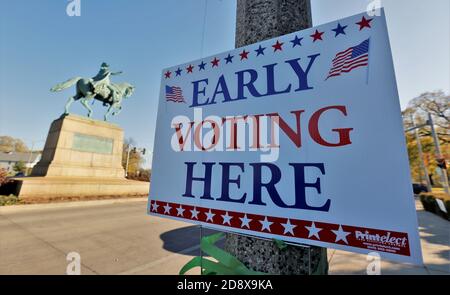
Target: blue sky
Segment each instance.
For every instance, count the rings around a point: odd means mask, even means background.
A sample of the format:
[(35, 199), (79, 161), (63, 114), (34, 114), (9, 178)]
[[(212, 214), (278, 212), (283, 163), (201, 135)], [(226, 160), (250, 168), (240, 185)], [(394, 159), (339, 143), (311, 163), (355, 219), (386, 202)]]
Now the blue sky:
[[(63, 0), (43, 0), (35, 1), (13, 0), (0, 0), (0, 135), (9, 135), (23, 139), (30, 146), (33, 140), (37, 148), (42, 148), (51, 122), (61, 114), (67, 98), (74, 93), (72, 89), (57, 93), (50, 93), (48, 88), (73, 76), (93, 77), (103, 61), (108, 62), (113, 71), (124, 70), (122, 75), (113, 77), (113, 81), (128, 81), (136, 86), (136, 92), (125, 104), (122, 114), (110, 120), (125, 129), (125, 136), (133, 138), (139, 146), (152, 150), (158, 98), (159, 94), (161, 69), (234, 48), (236, 0), (208, 0), (205, 19), (205, 0), (81, 0), (81, 17), (69, 17), (66, 13), (66, 5), (70, 2)], [(382, 0), (381, 4), (385, 7), (401, 103), (404, 108), (408, 101), (424, 91), (441, 89), (450, 92), (450, 0)], [(365, 11), (369, 0), (312, 0), (313, 24), (317, 25)], [(97, 102), (94, 106), (94, 117), (101, 119), (104, 110)], [(73, 105), (71, 111), (80, 114), (86, 113), (79, 103)], [(151, 164), (149, 153), (147, 165)]]

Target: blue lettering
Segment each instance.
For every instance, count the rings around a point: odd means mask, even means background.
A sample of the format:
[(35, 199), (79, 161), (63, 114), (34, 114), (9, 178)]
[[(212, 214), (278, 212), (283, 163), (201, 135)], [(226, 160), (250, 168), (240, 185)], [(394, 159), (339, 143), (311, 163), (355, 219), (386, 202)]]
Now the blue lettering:
[[(248, 164), (253, 168), (253, 198), (247, 204), (264, 206), (268, 205), (262, 199), (262, 189), (265, 188), (273, 204), (281, 208), (286, 208), (321, 211), (328, 212), (332, 201), (328, 198), (323, 205), (317, 207), (308, 205), (306, 201), (306, 188), (313, 188), (321, 195), (321, 185), (320, 178), (317, 178), (315, 182), (309, 183), (305, 181), (305, 169), (313, 167), (320, 170), (323, 175), (325, 175), (324, 163), (289, 163), (294, 169), (294, 178), (293, 182), (295, 191), (295, 201), (293, 205), (286, 204), (278, 192), (276, 186), (280, 181), (282, 177), (282, 173), (280, 169), (277, 165), (270, 163), (252, 163)], [(229, 190), (230, 184), (235, 184), (239, 190), (241, 186), (241, 176), (239, 175), (235, 178), (231, 178), (230, 173), (231, 167), (238, 167), (244, 173), (244, 163), (218, 163), (222, 167), (221, 196), (215, 199), (211, 196), (211, 185), (214, 162), (204, 162), (205, 170), (203, 177), (194, 177), (193, 172), (196, 162), (185, 162), (187, 169), (186, 187), (183, 197), (196, 198), (192, 193), (193, 181), (203, 182), (203, 194), (200, 199), (223, 201), (223, 202), (246, 203), (247, 193), (243, 193), (241, 197), (237, 199), (230, 196)], [(263, 169), (268, 169), (270, 173), (269, 181), (263, 183)]]
[(312, 55), (308, 56), (309, 60), (309, 63), (305, 72), (298, 62), (300, 58), (284, 61), (290, 65), (296, 74), (298, 78), (299, 83), (299, 87), (294, 91), (301, 91), (306, 90), (313, 89), (313, 87), (309, 87), (308, 84), (308, 75), (311, 68), (313, 64), (316, 59), (320, 54), (314, 54), (316, 55)]
[(193, 177), (193, 169), (197, 162), (184, 162), (187, 166), (187, 171), (186, 184), (185, 193), (181, 196), (186, 197), (192, 198), (196, 197), (192, 193), (192, 182), (195, 181), (204, 182), (204, 192), (202, 197), (199, 198), (203, 199), (207, 199), (214, 200), (211, 196), (211, 187), (212, 167), (216, 164), (212, 162), (206, 162), (202, 164), (205, 166), (205, 177)]
[(275, 88), (275, 81), (274, 68), (277, 64), (276, 62), (275, 64), (271, 64), (263, 66), (266, 70), (267, 76), (267, 93), (264, 95), (267, 96), (279, 94), (288, 93), (291, 91), (291, 83), (285, 90), (281, 91), (277, 91)]
[(219, 163), (222, 167), (222, 188), (221, 197), (216, 200), (219, 201), (224, 201), (229, 202), (244, 203), (246, 198), (247, 193), (244, 193), (240, 199), (232, 199), (229, 194), (229, 185), (233, 183), (237, 185), (237, 188), (240, 188), (240, 174), (237, 178), (233, 179), (230, 178), (230, 167), (232, 166), (239, 167), (242, 172), (246, 172), (244, 170), (244, 163)]
[[(257, 90), (254, 85), (254, 82), (257, 80), (258, 76), (258, 72), (252, 69), (248, 69), (242, 71), (236, 72), (238, 79), (238, 92), (236, 100), (246, 99), (247, 98), (244, 94), (244, 88), (247, 88), (250, 93), (253, 97), (259, 97), (263, 96)], [(246, 83), (244, 81), (244, 74), (249, 72), (250, 76), (250, 81)]]
[(289, 163), (290, 166), (294, 167), (295, 175), (294, 184), (295, 182), (295, 193), (296, 203), (295, 208), (310, 210), (321, 211), (328, 212), (330, 207), (331, 201), (332, 200), (328, 199), (323, 206), (317, 207), (313, 207), (308, 205), (306, 201), (306, 188), (308, 187), (315, 188), (319, 194), (321, 193), (320, 178), (317, 178), (316, 182), (312, 183), (305, 183), (305, 167), (313, 167), (318, 168), (323, 175), (325, 175), (324, 163), (306, 163), (308, 164), (300, 163)]
[(201, 82), (205, 82), (207, 86), (208, 84), (208, 79), (202, 79), (204, 80), (193, 81), (192, 84), (194, 85), (193, 88), (193, 94), (192, 105), (189, 107), (195, 107), (202, 106), (210, 104), (215, 104), (214, 100), (210, 102), (209, 99), (209, 98), (203, 103), (199, 103), (199, 94), (203, 94), (203, 96), (206, 95), (206, 87), (203, 87), (201, 91), (199, 88), (199, 83)]
[[(228, 88), (225, 80), (224, 75), (221, 75), (216, 86), (212, 100), (214, 103), (217, 94), (223, 94), (224, 98), (223, 102), (231, 101), (232, 100), (230, 96)], [(220, 91), (219, 89), (220, 86)]]

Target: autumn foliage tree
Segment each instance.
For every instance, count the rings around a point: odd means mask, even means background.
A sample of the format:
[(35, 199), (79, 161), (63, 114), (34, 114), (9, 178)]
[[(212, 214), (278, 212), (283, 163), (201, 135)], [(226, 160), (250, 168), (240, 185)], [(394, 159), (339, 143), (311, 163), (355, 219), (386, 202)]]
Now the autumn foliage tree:
[[(413, 126), (412, 118), (416, 126), (427, 123), (428, 119), (428, 114), (431, 114), (437, 135), (438, 135), (442, 153), (447, 160), (450, 154), (450, 96), (441, 91), (423, 93), (410, 101), (407, 108), (403, 112), (404, 126), (406, 130)], [(428, 125), (418, 129), (420, 141), (422, 145), (424, 161), (428, 171), (435, 185), (440, 185), (440, 177), (436, 176), (437, 166), (434, 143), (431, 133), (431, 129)], [(417, 142), (413, 131), (405, 133), (411, 170), (411, 174), (413, 181), (422, 182), (425, 176), (421, 170)]]
[(2, 168), (0, 168), (0, 186), (2, 186), (2, 185), (7, 183), (8, 182), (7, 175), (8, 177), (8, 173), (6, 169)]
[(20, 139), (15, 138), (10, 136), (0, 136), (0, 152), (28, 152), (29, 150), (25, 143)]
[[(428, 119), (428, 112), (432, 116), (435, 127), (441, 144), (446, 144), (450, 143), (450, 96), (441, 91), (434, 92), (428, 92), (424, 93), (418, 97), (411, 100), (408, 105), (407, 111), (413, 114), (415, 119), (420, 123), (425, 123)], [(423, 128), (419, 130), (422, 136), (431, 136), (430, 128)]]
[(124, 169), (126, 169), (128, 153), (129, 149), (131, 149), (131, 150), (128, 163), (128, 174), (131, 178), (132, 177), (139, 174), (145, 161), (141, 152), (137, 151), (135, 152), (132, 150), (136, 145), (135, 141), (131, 138), (129, 138), (124, 141), (122, 159), (122, 165)]

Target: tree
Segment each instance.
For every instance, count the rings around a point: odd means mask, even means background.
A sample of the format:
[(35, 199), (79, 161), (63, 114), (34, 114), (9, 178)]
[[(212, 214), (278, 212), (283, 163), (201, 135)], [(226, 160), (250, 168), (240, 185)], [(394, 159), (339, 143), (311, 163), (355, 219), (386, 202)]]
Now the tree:
[(14, 164), (13, 169), (16, 173), (25, 173), (26, 171), (26, 166), (24, 162), (20, 161)]
[(151, 173), (151, 169), (143, 169), (142, 167), (139, 171), (138, 176), (139, 174), (139, 180), (148, 181), (150, 181)]
[[(448, 156), (450, 151), (450, 136), (449, 132), (450, 124), (450, 110), (449, 106), (450, 102), (450, 97), (445, 95), (441, 90), (434, 92), (426, 92), (415, 98), (410, 101), (407, 108), (402, 112), (405, 131), (413, 126), (412, 118), (416, 126), (427, 123), (428, 117), (429, 112), (433, 119), (439, 139), (443, 154)], [(430, 126), (426, 126), (419, 129), (419, 136), (423, 151), (424, 163), (430, 175), (424, 176), (419, 162), (423, 160), (419, 158), (417, 143), (415, 136), (412, 131), (405, 134), (411, 171), (411, 176), (414, 181), (423, 182), (424, 177), (432, 176), (432, 180), (436, 185), (440, 186), (440, 178), (435, 173), (437, 166), (434, 143), (431, 134)]]
[(150, 169), (145, 169), (141, 168), (135, 173), (129, 173), (127, 177), (128, 178), (134, 180), (149, 182), (150, 181), (151, 171)]
[(140, 151), (135, 151), (132, 149), (136, 146), (136, 142), (131, 138), (129, 138), (124, 141), (122, 157), (122, 165), (124, 169), (127, 169), (127, 162), (128, 152), (130, 149), (130, 153), (128, 163), (128, 174), (129, 176), (136, 175), (138, 171), (142, 168), (142, 166), (145, 161)]
[(14, 138), (10, 136), (0, 136), (0, 152), (28, 152), (29, 150), (25, 143), (20, 139)]
[(0, 186), (1, 186), (7, 183), (8, 182), (7, 175), (8, 177), (8, 173), (6, 169), (2, 168), (0, 168)]
[[(409, 102), (408, 107), (405, 111), (414, 116), (414, 117), (419, 123), (428, 121), (427, 120), (428, 113), (430, 113), (433, 119), (433, 123), (435, 124), (437, 133), (442, 145), (450, 143), (450, 96), (445, 94), (443, 91), (436, 91), (434, 92), (426, 92), (413, 99)], [(422, 135), (427, 135), (431, 136), (430, 128), (422, 128), (420, 131)]]

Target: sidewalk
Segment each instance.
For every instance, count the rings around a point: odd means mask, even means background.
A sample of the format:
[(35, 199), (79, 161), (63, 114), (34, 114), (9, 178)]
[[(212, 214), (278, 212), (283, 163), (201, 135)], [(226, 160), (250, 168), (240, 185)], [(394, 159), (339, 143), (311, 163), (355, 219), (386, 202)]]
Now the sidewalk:
[[(424, 211), (422, 205), (419, 200), (416, 200), (416, 204), (424, 265), (425, 266), (417, 266), (381, 260), (381, 275), (388, 275), (394, 274), (398, 275), (425, 275), (429, 274), (434, 275), (450, 275), (450, 222), (447, 221), (432, 213)], [(329, 269), (329, 274), (356, 274), (365, 275), (367, 267), (369, 263), (366, 259), (366, 255), (357, 254), (333, 249), (328, 249)]]

